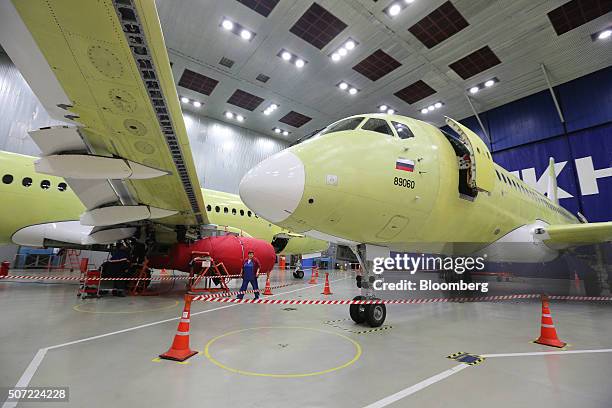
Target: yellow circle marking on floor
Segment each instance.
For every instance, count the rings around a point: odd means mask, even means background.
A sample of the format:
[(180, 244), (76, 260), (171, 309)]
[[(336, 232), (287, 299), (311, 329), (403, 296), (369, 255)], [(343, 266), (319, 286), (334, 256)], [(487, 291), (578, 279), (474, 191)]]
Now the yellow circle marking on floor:
[[(362, 349), (359, 343), (352, 339), (341, 334), (319, 329), (304, 327), (282, 326), (271, 326), (269, 327), (259, 327), (243, 329), (230, 332), (220, 335), (214, 338), (207, 343), (204, 351), (206, 358), (219, 367), (228, 371), (240, 374), (252, 376), (280, 378), (296, 378), (313, 376), (326, 374), (348, 367), (357, 361), (362, 356)], [(355, 349), (355, 354), (351, 360), (341, 365), (320, 371), (304, 373), (290, 374), (283, 374), (261, 373), (237, 369), (223, 364), (211, 356), (210, 351), (210, 347), (218, 340), (222, 338), (246, 331), (259, 330), (262, 329), (297, 329), (314, 331), (327, 334), (331, 334), (342, 338), (352, 343)]]
[(156, 308), (148, 309), (135, 310), (125, 311), (102, 311), (84, 310), (80, 307), (89, 304), (94, 304), (94, 302), (88, 302), (72, 306), (75, 311), (86, 313), (101, 314), (126, 314), (147, 312), (164, 310), (174, 308), (180, 303), (177, 299), (170, 305), (165, 306)]

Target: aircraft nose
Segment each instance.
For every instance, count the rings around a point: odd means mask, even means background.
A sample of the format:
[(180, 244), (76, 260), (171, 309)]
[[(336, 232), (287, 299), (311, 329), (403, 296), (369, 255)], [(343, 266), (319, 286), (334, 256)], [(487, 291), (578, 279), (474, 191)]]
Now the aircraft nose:
[(241, 181), (239, 189), (240, 196), (245, 205), (270, 222), (277, 223), (288, 218), (294, 211), (300, 203), (304, 191), (305, 179), (305, 172), (303, 162), (293, 153), (286, 150), (274, 155), (260, 163), (255, 167), (248, 171)]

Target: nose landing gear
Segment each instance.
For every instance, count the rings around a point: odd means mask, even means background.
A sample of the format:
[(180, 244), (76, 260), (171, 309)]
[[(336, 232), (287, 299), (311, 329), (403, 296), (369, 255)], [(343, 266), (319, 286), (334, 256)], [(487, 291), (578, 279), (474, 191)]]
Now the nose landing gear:
[[(357, 287), (360, 288), (363, 295), (355, 297), (353, 300), (381, 300), (378, 298), (374, 297), (372, 285), (375, 279), (371, 272), (371, 267), (372, 261), (367, 259), (367, 244), (361, 244), (356, 247), (351, 248), (355, 254), (360, 264), (363, 275), (358, 275), (356, 278)], [(358, 324), (366, 323), (371, 327), (380, 327), (384, 322), (386, 318), (386, 306), (383, 304), (351, 304), (349, 308), (349, 312), (352, 320)], [(387, 255), (388, 257), (388, 248), (383, 248)], [(374, 247), (378, 249), (383, 247)]]

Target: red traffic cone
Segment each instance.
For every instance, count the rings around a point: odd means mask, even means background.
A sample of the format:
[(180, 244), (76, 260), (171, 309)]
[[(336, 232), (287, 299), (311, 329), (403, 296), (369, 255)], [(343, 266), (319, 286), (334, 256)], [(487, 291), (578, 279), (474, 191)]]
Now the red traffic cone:
[(325, 282), (324, 289), (322, 293), (322, 294), (326, 295), (330, 295), (332, 294), (329, 283), (328, 274), (326, 271), (325, 276)]
[(542, 295), (542, 307), (541, 330), (541, 336), (534, 342), (536, 343), (549, 346), (561, 348), (567, 344), (561, 341), (560, 341), (557, 335), (556, 330), (551, 315), (549, 304), (549, 299), (546, 295)]
[(165, 353), (159, 356), (160, 358), (165, 359), (179, 361), (183, 361), (198, 353), (195, 351), (191, 350), (189, 346), (190, 326), (190, 310), (192, 298), (190, 295), (185, 295), (185, 303), (182, 315), (180, 319), (176, 334), (169, 350)]
[(311, 271), (311, 278), (308, 283), (311, 284), (317, 284), (317, 276), (315, 272), (315, 268), (312, 268)]
[(265, 288), (263, 294), (264, 295), (273, 295), (270, 284), (270, 278), (268, 274), (267, 276)]

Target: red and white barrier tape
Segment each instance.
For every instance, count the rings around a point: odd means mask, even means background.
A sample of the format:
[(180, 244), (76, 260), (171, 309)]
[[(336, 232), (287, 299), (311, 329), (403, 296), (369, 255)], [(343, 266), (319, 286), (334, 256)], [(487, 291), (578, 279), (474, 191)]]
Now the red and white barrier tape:
[[(264, 292), (266, 288), (260, 289), (255, 290), (253, 289), (241, 291), (233, 291), (218, 293), (207, 295), (195, 295), (198, 296), (205, 296), (208, 298), (219, 298), (232, 296), (242, 294), (249, 294), (257, 292)], [(301, 284), (301, 282), (295, 282), (293, 283), (289, 283), (281, 285), (271, 286), (270, 289), (277, 289), (295, 285)]]
[[(150, 280), (154, 281), (175, 280), (182, 280), (197, 279), (199, 276), (163, 276), (141, 277), (91, 277), (69, 276), (49, 276), (27, 275), (8, 275), (6, 276), (0, 276), (0, 281), (3, 279), (17, 279), (40, 280), (55, 280), (78, 281), (86, 280), (91, 281), (135, 281)], [(224, 275), (222, 276), (207, 276), (204, 278), (242, 278), (242, 275)], [(264, 274), (260, 274), (257, 277), (266, 275)]]
[[(175, 276), (163, 276), (141, 277), (104, 277), (100, 278), (94, 277), (68, 276), (52, 276), (30, 275), (8, 275), (4, 276), (0, 276), (0, 281), (3, 279), (49, 280), (55, 280), (78, 281), (87, 280), (94, 281), (98, 280), (103, 281), (135, 281), (150, 280), (154, 281), (175, 280), (182, 280), (197, 279), (199, 276), (193, 276), (191, 277), (187, 275)], [(233, 275), (211, 276), (206, 276), (206, 278), (225, 278), (238, 279), (244, 277), (240, 274)], [(265, 273), (259, 273), (257, 277), (265, 276)]]
[[(502, 301), (518, 299), (538, 299), (542, 296), (538, 294), (517, 294), (513, 295), (486, 296), (472, 297), (446, 298), (425, 298), (403, 299), (388, 299), (354, 300), (349, 299), (329, 300), (320, 299), (304, 300), (278, 299), (241, 299), (221, 297), (213, 297), (205, 295), (197, 295), (192, 298), (193, 301), (208, 301), (224, 303), (246, 303), (269, 304), (296, 305), (343, 305), (358, 304), (362, 305), (375, 304), (414, 304), (437, 303), (472, 302), (481, 302)], [(612, 301), (612, 296), (599, 297), (577, 296), (548, 296), (552, 300), (596, 301)]]

